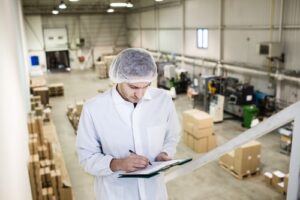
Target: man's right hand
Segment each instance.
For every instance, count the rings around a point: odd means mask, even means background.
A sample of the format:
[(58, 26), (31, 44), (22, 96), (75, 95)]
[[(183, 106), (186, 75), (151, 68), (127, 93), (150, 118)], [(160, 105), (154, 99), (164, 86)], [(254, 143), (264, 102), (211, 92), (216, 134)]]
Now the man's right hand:
[(146, 168), (148, 166), (149, 162), (149, 161), (146, 157), (139, 155), (134, 154), (130, 154), (127, 158), (121, 159), (112, 159), (111, 164), (110, 162), (110, 167), (113, 172), (118, 171), (122, 171), (131, 172)]

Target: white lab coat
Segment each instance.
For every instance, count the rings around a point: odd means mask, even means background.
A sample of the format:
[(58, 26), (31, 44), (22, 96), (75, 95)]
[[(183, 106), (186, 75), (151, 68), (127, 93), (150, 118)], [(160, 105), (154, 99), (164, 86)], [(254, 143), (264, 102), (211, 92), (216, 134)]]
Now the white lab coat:
[(85, 103), (81, 116), (77, 134), (77, 147), (80, 163), (84, 167), (85, 171), (95, 176), (95, 191), (97, 200), (120, 200), (124, 199), (129, 200), (163, 200), (167, 199), (166, 187), (163, 179), (163, 175), (158, 175), (148, 179), (136, 178), (118, 178), (119, 172), (112, 172), (110, 168), (110, 163), (113, 158), (126, 158), (129, 154), (129, 148), (138, 154), (146, 156), (152, 162), (160, 152), (165, 152), (172, 157), (175, 153), (177, 144), (180, 138), (180, 126), (174, 105), (171, 98), (167, 93), (160, 89), (154, 88), (148, 88), (143, 98), (140, 100), (135, 109), (132, 103), (125, 101), (119, 94), (115, 87), (99, 95)]

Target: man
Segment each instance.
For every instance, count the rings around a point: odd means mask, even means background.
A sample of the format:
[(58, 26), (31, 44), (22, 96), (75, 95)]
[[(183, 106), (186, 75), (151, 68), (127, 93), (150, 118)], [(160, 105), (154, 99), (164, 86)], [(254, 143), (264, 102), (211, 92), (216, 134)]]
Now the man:
[(167, 199), (166, 187), (162, 175), (158, 175), (148, 179), (136, 178), (117, 178), (121, 171), (131, 172), (146, 168), (152, 161), (163, 161), (170, 160), (174, 155), (176, 150), (176, 146), (180, 138), (180, 126), (174, 105), (171, 98), (167, 93), (160, 89), (150, 88), (150, 83), (157, 77), (157, 70), (155, 62), (152, 56), (146, 50), (135, 48), (130, 48), (121, 52), (114, 61), (110, 68), (109, 75), (111, 80), (116, 83), (117, 86), (105, 92), (86, 102), (82, 112), (78, 129), (77, 140), (77, 146), (80, 163), (84, 167), (85, 171), (95, 176), (95, 191), (97, 200), (108, 200), (112, 199), (121, 200), (123, 199), (134, 200), (142, 199), (161, 200)]

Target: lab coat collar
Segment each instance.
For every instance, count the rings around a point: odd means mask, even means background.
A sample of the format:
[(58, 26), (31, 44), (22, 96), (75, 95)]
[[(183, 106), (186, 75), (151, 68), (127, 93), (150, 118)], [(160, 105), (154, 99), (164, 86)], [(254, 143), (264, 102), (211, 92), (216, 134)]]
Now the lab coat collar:
[[(129, 103), (128, 101), (124, 100), (122, 96), (119, 93), (116, 88), (117, 86), (117, 85), (113, 87), (112, 92), (112, 97), (115, 104), (118, 104)], [(144, 95), (141, 100), (151, 100), (152, 98), (149, 92), (149, 88), (148, 87)]]
[(149, 86), (146, 91), (142, 99), (145, 100), (151, 100), (152, 98), (149, 91), (150, 90), (150, 86)]

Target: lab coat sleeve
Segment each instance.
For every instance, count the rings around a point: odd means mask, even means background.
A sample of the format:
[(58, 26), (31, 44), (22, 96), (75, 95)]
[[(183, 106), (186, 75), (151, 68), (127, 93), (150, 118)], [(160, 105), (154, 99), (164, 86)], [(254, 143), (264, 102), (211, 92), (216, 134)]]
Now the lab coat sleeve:
[(164, 141), (163, 149), (162, 152), (166, 152), (170, 157), (174, 157), (174, 156), (176, 152), (176, 147), (180, 139), (181, 133), (181, 128), (176, 111), (175, 106), (171, 99), (170, 100), (170, 108), (167, 124), (166, 135)]
[(104, 155), (101, 149), (101, 142), (98, 135), (97, 135), (95, 127), (91, 115), (86, 106), (83, 109), (80, 119), (77, 133), (76, 144), (80, 163), (83, 167), (85, 171), (95, 176), (104, 176), (109, 175), (113, 173), (110, 168), (110, 164), (113, 157), (109, 155)]

